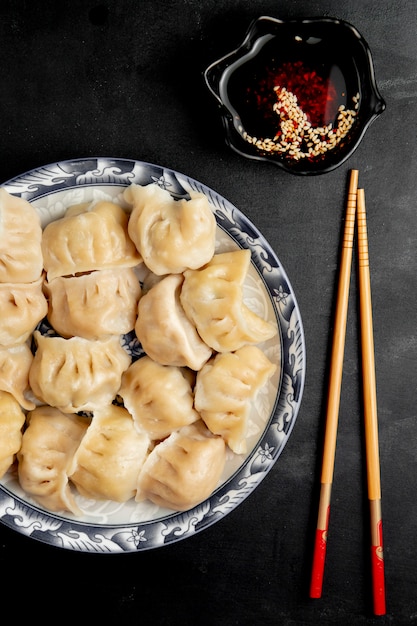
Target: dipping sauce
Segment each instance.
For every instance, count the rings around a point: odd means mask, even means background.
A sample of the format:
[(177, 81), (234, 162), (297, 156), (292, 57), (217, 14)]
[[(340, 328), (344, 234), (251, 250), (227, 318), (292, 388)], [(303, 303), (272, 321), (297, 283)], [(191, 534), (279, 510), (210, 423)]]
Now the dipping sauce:
[[(346, 87), (343, 76), (337, 67), (325, 77), (321, 76), (316, 69), (306, 66), (304, 62), (299, 60), (294, 62), (285, 62), (275, 71), (266, 69), (265, 76), (247, 86), (247, 105), (253, 108), (252, 115), (257, 111), (261, 112), (265, 119), (269, 117), (272, 124), (272, 113), (271, 100), (276, 87), (284, 88), (297, 98), (299, 106), (313, 126), (323, 126), (335, 121), (338, 104), (344, 104), (341, 100), (345, 98)], [(338, 73), (338, 85), (336, 86), (334, 74)]]
[(330, 63), (317, 55), (313, 46), (299, 43), (296, 36), (293, 40), (293, 48), (283, 54), (275, 51), (277, 43), (275, 38), (268, 37), (257, 53), (252, 53), (229, 74), (228, 89), (228, 98), (234, 109), (239, 112), (237, 118), (237, 128), (244, 140), (262, 153), (277, 154), (293, 161), (321, 159), (331, 150), (341, 146), (356, 122), (360, 103), (360, 95), (356, 84), (353, 93), (347, 82), (352, 81), (345, 68), (336, 63)]

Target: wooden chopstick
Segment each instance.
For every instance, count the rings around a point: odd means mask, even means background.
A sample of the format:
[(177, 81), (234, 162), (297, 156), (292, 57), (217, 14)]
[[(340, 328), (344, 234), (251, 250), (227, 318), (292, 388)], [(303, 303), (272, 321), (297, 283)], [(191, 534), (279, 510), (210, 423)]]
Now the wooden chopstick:
[(370, 510), (371, 538), (371, 554), (373, 601), (374, 615), (382, 615), (386, 613), (385, 592), (385, 581), (382, 530), (381, 497), (380, 469), (378, 432), (376, 383), (374, 349), (371, 292), (366, 214), (364, 189), (358, 189), (357, 196), (357, 228), (359, 287), (363, 393), (363, 402), (368, 495)]
[(379, 452), (375, 363), (370, 273), (364, 189), (358, 189), (358, 170), (352, 170), (349, 184), (337, 296), (330, 369), (325, 432), (318, 517), (315, 538), (310, 594), (311, 598), (321, 598), (322, 591), (330, 511), (331, 492), (333, 480), (345, 340), (355, 221), (357, 213), (358, 263), (362, 367), (363, 403), (368, 493), (370, 511), (372, 586), (374, 615), (382, 615), (386, 614), (384, 560), (383, 555), (380, 467)]
[(355, 223), (355, 217), (357, 200), (358, 170), (351, 170), (346, 207), (345, 225), (342, 246), (332, 346), (327, 404), (325, 432), (318, 517), (314, 545), (312, 574), (310, 588), (310, 598), (321, 598), (323, 581), (329, 521), (331, 493), (333, 479), (339, 411), (347, 317), (349, 292)]

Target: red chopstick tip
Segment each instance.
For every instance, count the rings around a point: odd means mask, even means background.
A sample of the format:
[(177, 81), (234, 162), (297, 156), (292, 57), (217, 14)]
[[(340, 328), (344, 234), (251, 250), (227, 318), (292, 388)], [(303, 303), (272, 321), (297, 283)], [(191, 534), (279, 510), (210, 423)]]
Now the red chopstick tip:
[(382, 546), (373, 546), (371, 548), (371, 560), (373, 584), (373, 606), (375, 615), (386, 615), (385, 586), (384, 563), (382, 551)]
[(322, 591), (324, 571), (325, 560), (327, 544), (327, 530), (317, 528), (316, 531), (314, 548), (312, 573), (310, 589), (310, 598), (316, 599), (321, 597)]

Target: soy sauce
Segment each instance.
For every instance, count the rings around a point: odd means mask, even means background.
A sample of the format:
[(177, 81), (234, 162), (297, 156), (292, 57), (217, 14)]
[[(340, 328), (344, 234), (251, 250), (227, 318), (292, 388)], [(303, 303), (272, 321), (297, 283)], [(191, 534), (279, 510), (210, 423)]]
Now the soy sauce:
[(320, 41), (316, 44), (309, 43), (309, 40), (298, 41), (296, 36), (283, 41), (274, 36), (263, 45), (256, 54), (249, 54), (247, 59), (230, 72), (227, 87), (227, 98), (237, 114), (245, 131), (257, 137), (274, 137), (279, 127), (279, 120), (273, 109), (276, 98), (274, 87), (284, 88), (296, 96), (300, 107), (313, 127), (319, 127), (337, 123), (339, 107), (351, 105), (351, 97), (359, 91), (359, 83), (355, 67), (343, 55), (335, 61), (327, 43)]

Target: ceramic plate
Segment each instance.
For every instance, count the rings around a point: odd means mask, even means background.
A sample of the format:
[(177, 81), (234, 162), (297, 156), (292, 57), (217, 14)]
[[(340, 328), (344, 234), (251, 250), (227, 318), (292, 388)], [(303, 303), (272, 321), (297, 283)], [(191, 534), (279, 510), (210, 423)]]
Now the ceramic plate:
[[(244, 302), (257, 313), (278, 326), (278, 335), (260, 346), (271, 361), (278, 365), (276, 373), (252, 403), (247, 455), (236, 455), (229, 452), (225, 470), (218, 487), (209, 498), (196, 507), (186, 512), (176, 512), (158, 507), (148, 502), (137, 503), (133, 500), (123, 504), (110, 501), (100, 502), (76, 496), (83, 517), (76, 517), (68, 513), (56, 514), (42, 509), (22, 491), (12, 469), (0, 480), (0, 518), (3, 523), (16, 531), (39, 541), (73, 551), (112, 553), (148, 550), (187, 538), (215, 523), (236, 507), (256, 488), (278, 459), (292, 431), (301, 402), (305, 376), (305, 345), (301, 317), (293, 290), (285, 272), (273, 250), (255, 226), (234, 206), (219, 194), (197, 181), (170, 169), (144, 162), (109, 158), (88, 158), (51, 164), (18, 176), (3, 185), (9, 192), (30, 201), (39, 213), (43, 227), (49, 222), (62, 216), (68, 206), (91, 200), (106, 199), (121, 202), (124, 188), (132, 183), (143, 185), (154, 184), (168, 190), (174, 198), (187, 198), (190, 191), (202, 192), (208, 199), (217, 220), (217, 252), (247, 247), (251, 251), (252, 262), (244, 287)], [(124, 337), (124, 345), (134, 359), (141, 355), (141, 347), (133, 334)]]

